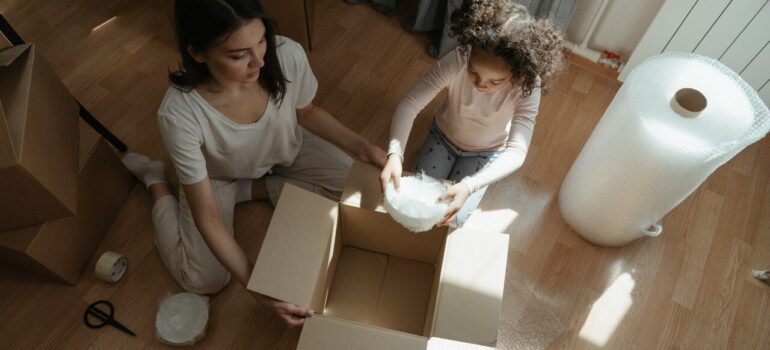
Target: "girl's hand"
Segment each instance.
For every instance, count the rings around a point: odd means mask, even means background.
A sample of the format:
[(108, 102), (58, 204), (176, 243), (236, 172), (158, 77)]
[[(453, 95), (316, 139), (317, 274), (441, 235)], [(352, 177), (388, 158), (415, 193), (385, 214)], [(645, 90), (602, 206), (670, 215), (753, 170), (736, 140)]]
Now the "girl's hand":
[(357, 160), (369, 164), (375, 165), (381, 168), (385, 167), (387, 155), (380, 147), (367, 142), (361, 146), (357, 155), (356, 156)]
[(290, 328), (302, 326), (304, 323), (305, 319), (312, 316), (313, 310), (306, 308), (296, 306), (283, 301), (260, 294), (254, 293), (258, 301), (265, 307), (273, 312), (287, 324)]
[(398, 189), (400, 185), (400, 178), (402, 174), (402, 168), (401, 157), (397, 154), (391, 154), (388, 158), (387, 162), (380, 176), (381, 188), (383, 193), (388, 183), (392, 180), (396, 189)]
[(454, 219), (457, 213), (466, 201), (470, 195), (470, 190), (467, 184), (457, 183), (450, 187), (443, 195), (438, 198), (438, 202), (446, 201), (447, 200), (451, 201), (445, 215), (440, 222), (436, 226), (442, 226)]

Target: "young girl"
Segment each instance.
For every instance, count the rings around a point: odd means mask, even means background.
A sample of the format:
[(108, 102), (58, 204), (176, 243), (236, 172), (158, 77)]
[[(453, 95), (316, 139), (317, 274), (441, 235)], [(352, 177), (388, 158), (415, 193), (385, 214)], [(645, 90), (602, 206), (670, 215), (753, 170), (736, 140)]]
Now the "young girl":
[(403, 154), (413, 122), (419, 112), (443, 89), (448, 89), (448, 97), (438, 111), (427, 137), (411, 170), (415, 172), (423, 171), (432, 177), (456, 181), (438, 200), (452, 202), (439, 225), (452, 224), (461, 225), (478, 205), (487, 186), (511, 174), (523, 164), (531, 140), (541, 94), (541, 84), (564, 67), (561, 33), (551, 21), (531, 19), (524, 7), (511, 0), (467, 0), (451, 16), (451, 32), (458, 40), (460, 46), (439, 60), (433, 68), (397, 106), (392, 121), (387, 163), (381, 175), (383, 189), (391, 180), (397, 188), (402, 171)]
[[(179, 199), (172, 196), (166, 183), (163, 163), (137, 154), (127, 154), (123, 162), (148, 188), (153, 198), (153, 218), (157, 250), (170, 273), (185, 290), (203, 294), (216, 293), (227, 285), (232, 275), (242, 285), (246, 285), (252, 269), (252, 263), (233, 237), (233, 216), (235, 203), (257, 199), (269, 199), (275, 204), (285, 181), (337, 200), (353, 160), (326, 139), (364, 161), (384, 166), (385, 152), (345, 127), (325, 111), (313, 104), (317, 83), (302, 47), (290, 39), (276, 35), (274, 25), (256, 0), (176, 0), (175, 11), (177, 36), (183, 68), (170, 74), (171, 84), (158, 110), (158, 122), (163, 141), (177, 172), (180, 184)], [(299, 326), (312, 311), (259, 295), (254, 297), (292, 326)]]

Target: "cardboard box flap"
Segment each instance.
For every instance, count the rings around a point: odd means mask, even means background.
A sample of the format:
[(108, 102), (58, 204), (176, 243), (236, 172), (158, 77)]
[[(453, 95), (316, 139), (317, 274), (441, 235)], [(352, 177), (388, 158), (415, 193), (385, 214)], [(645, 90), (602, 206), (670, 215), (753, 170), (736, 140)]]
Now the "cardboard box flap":
[(7, 247), (19, 251), (24, 251), (31, 245), (35, 238), (36, 233), (40, 230), (41, 225), (33, 225), (10, 231), (3, 232), (0, 235), (0, 247)]
[(14, 46), (0, 50), (0, 67), (5, 67), (9, 66), (20, 56), (28, 49), (30, 48), (32, 44), (24, 44), (20, 45)]
[(7, 124), (7, 118), (4, 111), (2, 103), (2, 96), (0, 96), (0, 168), (4, 168), (13, 165), (16, 161), (18, 154), (14, 145), (13, 137), (10, 128)]
[[(0, 49), (3, 49), (12, 46), (12, 45), (8, 39), (1, 33), (0, 34)], [(2, 2), (1, 0), (0, 3)]]
[(22, 137), (24, 132), (24, 125), (26, 121), (27, 109), (29, 101), (29, 92), (31, 76), (31, 70), (24, 67), (8, 67), (12, 64), (30, 48), (32, 44), (24, 44), (0, 50), (0, 81), (4, 82), (0, 87), (0, 168), (8, 167), (16, 164), (20, 158)]
[(490, 346), (494, 346), (497, 338), (497, 331), (504, 287), (508, 248), (508, 235), (504, 234), (474, 231), (466, 229), (458, 229), (447, 236), (446, 248), (444, 254), (431, 336)]
[(414, 335), (330, 317), (317, 315), (306, 320), (297, 346), (297, 350), (305, 350), (314, 349), (323, 350), (336, 349), (343, 350), (347, 349), (388, 350), (394, 349), (403, 350), (424, 350), (428, 348), (428, 338)]
[(429, 338), (427, 350), (493, 350), (494, 348), (489, 347), (480, 345), (439, 338), (435, 337)]
[(385, 213), (385, 209), (383, 205), (383, 195), (381, 191), (379, 179), (380, 174), (380, 170), (370, 165), (358, 162), (354, 162), (350, 170), (343, 192), (341, 199), (341, 203), (348, 205)]
[[(354, 162), (350, 170), (341, 199), (341, 203), (351, 206), (359, 207), (365, 209), (386, 213), (383, 203), (384, 198), (382, 192), (379, 177), (381, 173), (380, 169), (370, 165), (358, 162)], [(437, 179), (448, 187), (452, 185), (453, 181)], [(414, 174), (406, 171), (401, 176), (414, 176)]]
[(354, 206), (340, 205), (340, 223), (345, 232), (344, 236), (345, 244), (359, 248), (383, 253), (403, 258), (417, 260), (431, 264), (435, 264), (441, 251), (446, 233), (446, 228), (434, 228), (428, 231), (416, 234), (408, 230), (392, 219), (389, 214), (363, 209)]
[(320, 312), (323, 306), (323, 298), (319, 299), (319, 291), (325, 288), (327, 270), (330, 264), (330, 250), (332, 246), (337, 216), (337, 203), (287, 183), (283, 188), (279, 201), (273, 215), (247, 287), (250, 290), (300, 306), (312, 308)]

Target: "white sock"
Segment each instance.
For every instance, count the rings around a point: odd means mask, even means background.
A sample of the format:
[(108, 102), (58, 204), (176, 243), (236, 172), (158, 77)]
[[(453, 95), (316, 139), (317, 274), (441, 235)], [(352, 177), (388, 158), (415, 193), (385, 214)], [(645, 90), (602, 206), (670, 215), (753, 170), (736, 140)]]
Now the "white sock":
[(153, 184), (162, 183), (166, 183), (164, 162), (159, 161), (153, 161), (145, 155), (128, 152), (122, 159), (122, 161), (128, 170), (148, 188)]

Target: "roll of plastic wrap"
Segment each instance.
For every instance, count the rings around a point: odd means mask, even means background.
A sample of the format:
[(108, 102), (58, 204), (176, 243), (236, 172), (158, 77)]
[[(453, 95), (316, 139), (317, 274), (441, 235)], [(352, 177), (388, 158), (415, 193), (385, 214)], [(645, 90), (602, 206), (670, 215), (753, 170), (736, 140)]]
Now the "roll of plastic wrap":
[(160, 303), (156, 317), (156, 336), (158, 340), (167, 344), (174, 345), (192, 345), (205, 336), (205, 330), (208, 322), (209, 314), (209, 298), (188, 292), (183, 292), (166, 298)]
[(666, 53), (649, 58), (633, 70), (610, 104), (566, 176), (559, 193), (559, 206), (565, 221), (586, 240), (600, 245), (619, 246), (644, 236), (656, 236), (662, 232), (661, 222), (664, 216), (696, 189), (711, 173), (746, 147), (762, 138), (770, 128), (769, 111), (755, 91), (734, 72), (717, 61), (700, 55), (680, 53)]

